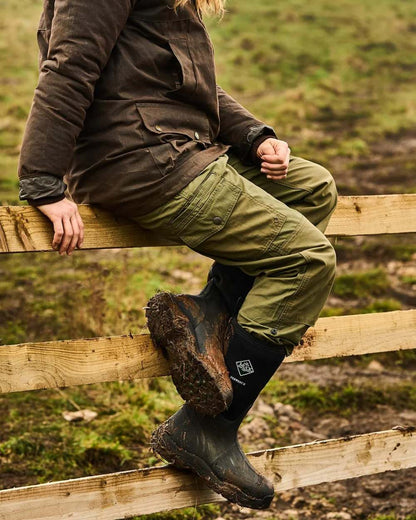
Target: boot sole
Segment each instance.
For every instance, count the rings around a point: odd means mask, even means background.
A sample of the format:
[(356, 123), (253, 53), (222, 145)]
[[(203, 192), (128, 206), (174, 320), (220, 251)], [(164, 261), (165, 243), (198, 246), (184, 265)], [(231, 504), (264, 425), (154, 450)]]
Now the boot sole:
[(172, 379), (181, 397), (198, 412), (205, 415), (215, 416), (227, 409), (232, 400), (232, 387), (227, 373), (222, 375), (212, 364), (209, 357), (199, 352), (195, 337), (192, 333), (194, 329), (191, 322), (175, 300), (175, 296), (168, 293), (159, 293), (149, 301), (146, 315), (152, 339), (156, 347), (161, 349), (169, 361)]
[(236, 486), (228, 482), (220, 480), (205, 461), (196, 455), (181, 448), (174, 442), (167, 432), (161, 431), (162, 427), (160, 427), (152, 434), (151, 444), (153, 451), (177, 467), (182, 469), (191, 470), (206, 483), (208, 487), (228, 500), (243, 507), (248, 507), (254, 509), (267, 509), (273, 500), (274, 494), (265, 496), (260, 498), (249, 495)]

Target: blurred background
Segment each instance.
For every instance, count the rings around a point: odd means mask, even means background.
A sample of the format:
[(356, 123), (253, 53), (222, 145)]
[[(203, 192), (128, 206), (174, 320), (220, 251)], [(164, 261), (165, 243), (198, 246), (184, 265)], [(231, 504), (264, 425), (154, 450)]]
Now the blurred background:
[[(416, 3), (412, 0), (316, 0), (310, 3), (305, 0), (229, 0), (224, 20), (205, 19), (215, 47), (218, 83), (254, 114), (275, 128), (280, 138), (288, 142), (294, 154), (322, 163), (334, 174), (341, 195), (416, 193)], [(72, 257), (61, 258), (57, 253), (0, 255), (0, 346), (24, 342), (146, 332), (143, 305), (158, 290), (196, 293), (202, 288), (211, 261), (183, 247), (139, 250), (76, 251)], [(181, 404), (168, 377), (152, 381), (104, 384), (61, 391), (41, 391), (0, 397), (0, 489), (16, 486), (151, 465), (158, 462), (148, 448), (150, 431)], [(416, 422), (416, 353), (410, 352), (299, 364), (285, 367), (267, 388), (244, 424), (241, 441), (247, 451), (330, 437), (387, 429), (401, 422)], [(399, 472), (288, 492), (276, 499), (271, 512), (253, 513), (228, 505), (203, 507), (151, 518), (261, 518), (291, 520), (315, 519), (416, 520), (415, 470)], [(335, 242), (338, 258), (338, 276), (322, 316), (378, 312), (416, 307), (416, 244), (414, 235), (401, 236), (339, 239)], [(20, 144), (37, 77), (36, 29), (42, 6), (40, 0), (0, 0), (0, 204), (18, 205), (17, 164)], [(91, 423), (67, 423), (61, 413), (87, 407), (99, 414)]]

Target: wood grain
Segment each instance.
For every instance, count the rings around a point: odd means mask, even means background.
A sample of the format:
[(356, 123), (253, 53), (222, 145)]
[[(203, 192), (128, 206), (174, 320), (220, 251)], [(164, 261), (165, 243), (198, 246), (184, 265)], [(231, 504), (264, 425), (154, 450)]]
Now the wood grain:
[(372, 235), (416, 232), (416, 194), (399, 194), (393, 195), (349, 196), (339, 197), (337, 207), (329, 223), (326, 233), (327, 236), (341, 236)]
[[(167, 375), (169, 372), (166, 360), (154, 347), (148, 335), (135, 335), (21, 344), (17, 345), (5, 345), (0, 347), (0, 393), (70, 386), (120, 380), (132, 380), (149, 377)], [(382, 313), (322, 318), (308, 331), (303, 340), (286, 362), (320, 359), (339, 356), (347, 356), (416, 348), (416, 310), (407, 310)]]
[[(401, 194), (398, 195), (348, 196), (340, 197), (337, 208), (332, 217), (327, 230), (327, 236), (340, 236), (371, 235), (416, 232), (416, 194)], [(84, 249), (97, 249), (154, 246), (174, 245), (173, 243), (155, 236), (151, 233), (142, 230), (134, 223), (88, 205), (79, 205), (80, 210), (86, 229)], [(48, 219), (35, 208), (26, 206), (0, 206), (0, 253), (34, 251), (51, 251), (52, 227)]]
[[(191, 474), (169, 467), (157, 468), (116, 473), (0, 491), (0, 520), (113, 520), (213, 502), (222, 502), (223, 498), (207, 489), (202, 482)], [(416, 434), (409, 431), (391, 430), (258, 452), (249, 456), (251, 464), (274, 481), (276, 492), (394, 470), (416, 467)]]

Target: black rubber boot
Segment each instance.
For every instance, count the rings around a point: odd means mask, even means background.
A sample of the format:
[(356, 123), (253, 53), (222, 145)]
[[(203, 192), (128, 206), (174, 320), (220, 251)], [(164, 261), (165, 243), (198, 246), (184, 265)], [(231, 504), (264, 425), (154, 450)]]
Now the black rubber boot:
[(189, 469), (203, 479), (209, 487), (229, 500), (242, 506), (257, 509), (266, 509), (273, 499), (274, 491), (272, 483), (258, 473), (249, 462), (238, 443), (237, 432), (240, 424), (260, 392), (282, 362), (285, 356), (284, 347), (268, 344), (246, 332), (233, 318), (232, 323), (232, 334), (226, 357), (226, 363), (229, 368), (234, 392), (233, 402), (228, 410), (215, 417), (211, 417), (198, 413), (186, 404), (174, 415), (153, 432), (151, 443), (154, 451), (170, 462), (180, 467)]
[(232, 400), (232, 388), (224, 358), (224, 347), (229, 340), (227, 334), (230, 316), (226, 306), (212, 279), (198, 296), (182, 294), (176, 295), (168, 293), (158, 293), (148, 302), (146, 314), (151, 337), (156, 347), (161, 348), (169, 361), (171, 375), (179, 394), (198, 412), (215, 416), (227, 408)]
[(228, 266), (214, 262), (209, 272), (207, 284), (199, 295), (160, 293), (148, 301), (146, 313), (150, 333), (155, 346), (162, 349), (169, 362), (172, 379), (181, 397), (198, 412), (214, 416), (219, 414), (229, 406), (232, 400), (232, 388), (224, 358), (224, 348), (228, 341), (226, 333), (231, 316), (235, 316), (254, 282), (254, 278), (243, 273), (239, 268)]
[(217, 262), (214, 262), (210, 269), (208, 276), (208, 285), (212, 279), (213, 280), (223, 299), (231, 316), (236, 316), (245, 298), (253, 285), (255, 278), (246, 274), (240, 269), (237, 267), (224, 265)]

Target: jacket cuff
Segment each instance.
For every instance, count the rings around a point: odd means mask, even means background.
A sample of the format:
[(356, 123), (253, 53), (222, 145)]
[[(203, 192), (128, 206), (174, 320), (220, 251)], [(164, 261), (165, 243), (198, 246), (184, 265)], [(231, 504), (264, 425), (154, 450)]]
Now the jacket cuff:
[(19, 182), (19, 200), (30, 200), (37, 205), (44, 203), (38, 201), (51, 200), (52, 203), (65, 197), (64, 193), (67, 187), (61, 178), (47, 174), (37, 175), (37, 176), (21, 178)]
[(65, 195), (63, 193), (62, 195), (53, 197), (45, 197), (37, 199), (26, 199), (29, 205), (36, 207), (42, 205), (50, 204), (55, 202), (59, 202), (59, 201), (64, 199)]
[(252, 150), (254, 142), (261, 136), (270, 137), (275, 137), (277, 140), (277, 136), (273, 128), (267, 125), (258, 125), (249, 127), (244, 139), (243, 143), (240, 148), (240, 155), (242, 163), (248, 165), (252, 164), (257, 162), (252, 160)]

